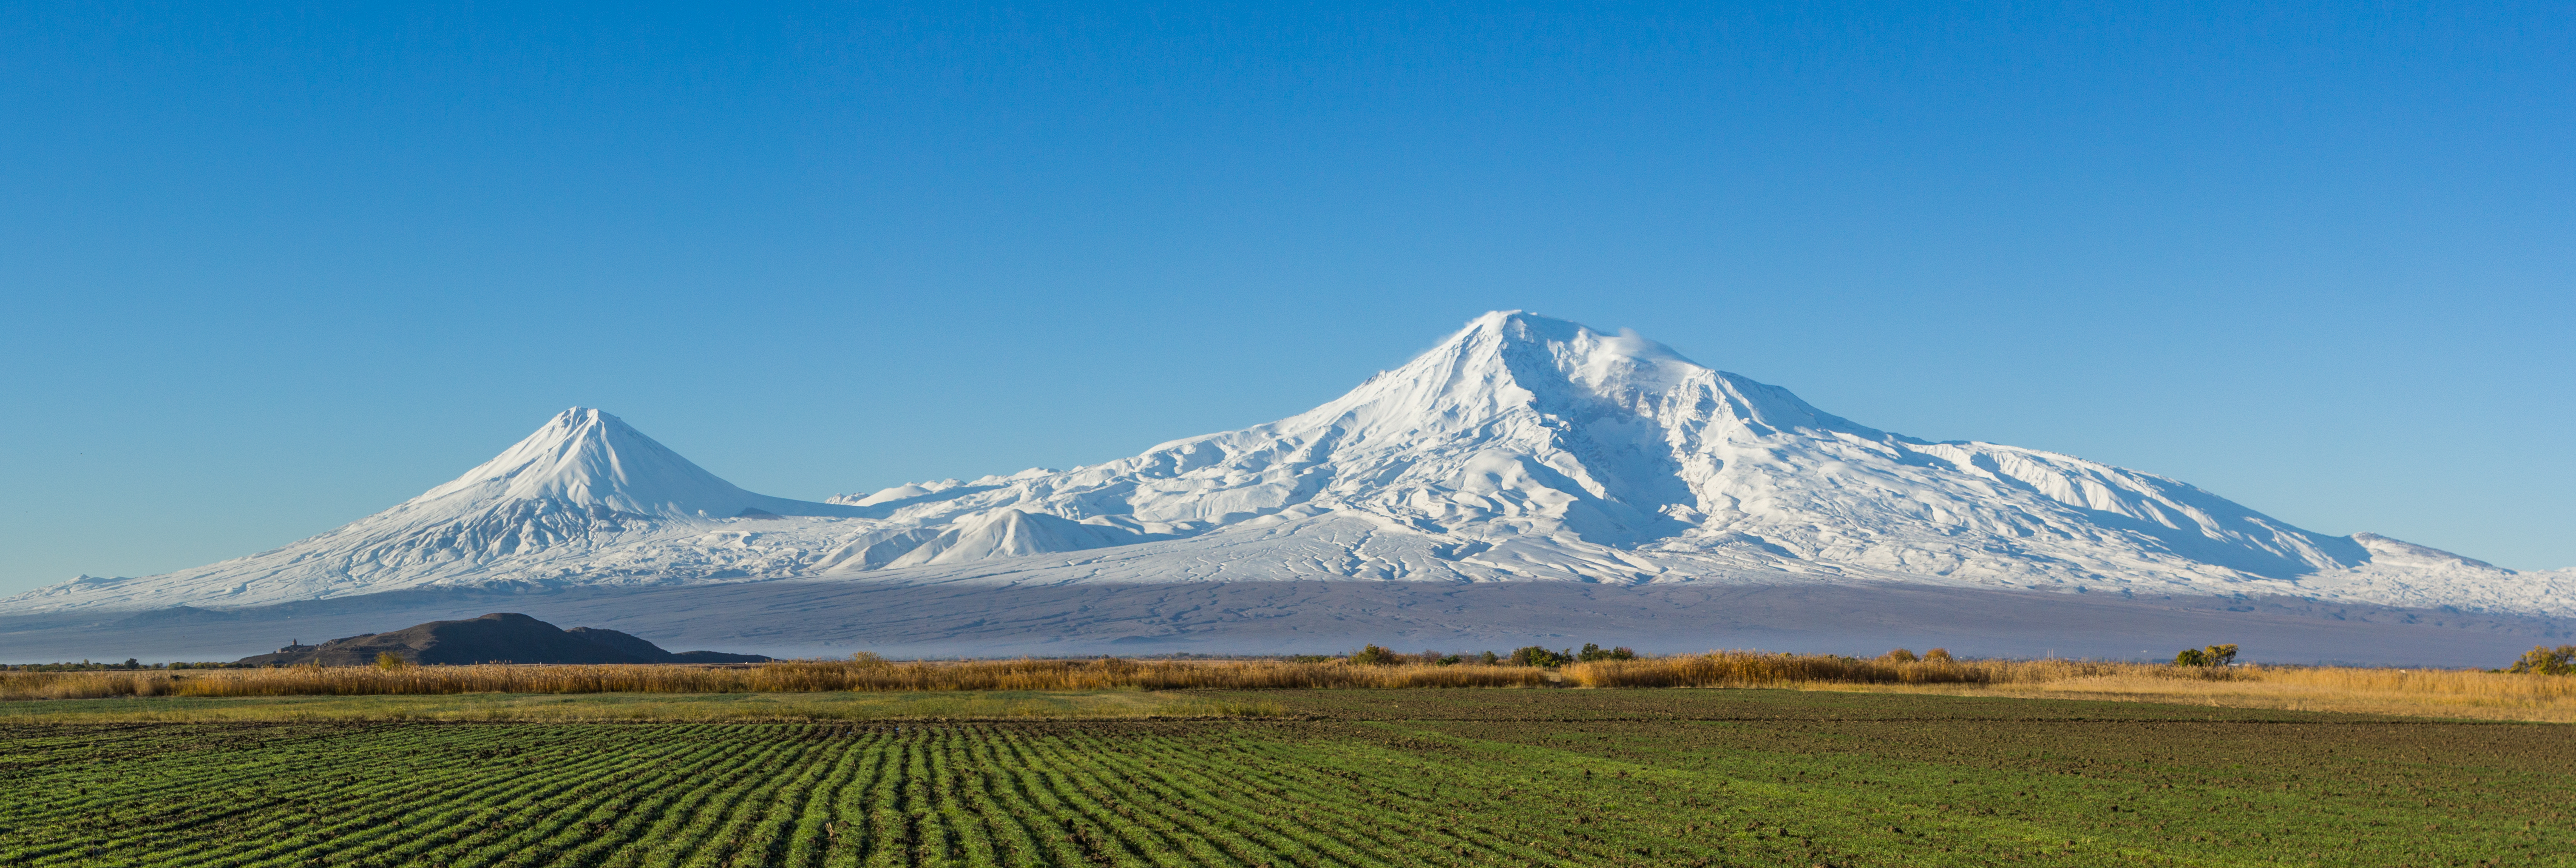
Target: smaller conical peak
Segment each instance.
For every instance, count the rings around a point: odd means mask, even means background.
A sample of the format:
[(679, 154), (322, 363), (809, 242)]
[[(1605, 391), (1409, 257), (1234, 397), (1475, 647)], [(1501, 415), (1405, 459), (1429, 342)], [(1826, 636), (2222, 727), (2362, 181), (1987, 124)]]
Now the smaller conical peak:
[(742, 490), (703, 469), (609, 413), (593, 408), (573, 407), (560, 412), (534, 432), (467, 474), (424, 494), (416, 503), (465, 499), (475, 501), (548, 501), (631, 514), (728, 516), (771, 499)]
[(567, 408), (554, 416), (549, 422), (549, 426), (624, 425), (623, 420), (602, 410), (575, 406)]
[(634, 432), (633, 428), (620, 418), (603, 410), (583, 407), (570, 407), (556, 414), (536, 432), (529, 439), (551, 438), (568, 440), (581, 438), (606, 436), (614, 432)]

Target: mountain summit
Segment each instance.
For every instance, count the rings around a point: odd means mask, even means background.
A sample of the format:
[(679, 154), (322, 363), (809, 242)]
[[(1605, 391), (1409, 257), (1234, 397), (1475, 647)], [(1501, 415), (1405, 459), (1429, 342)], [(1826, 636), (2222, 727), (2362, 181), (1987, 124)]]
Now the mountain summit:
[(2308, 532), (2177, 480), (2042, 451), (1978, 442), (1930, 442), (1874, 429), (1819, 410), (1785, 390), (1698, 364), (1653, 341), (1521, 311), (1482, 315), (1426, 352), (1315, 409), (1268, 424), (1163, 443), (1133, 457), (1069, 470), (914, 483), (812, 503), (751, 494), (706, 472), (605, 412), (569, 409), (488, 463), (391, 510), (271, 552), (147, 579), (83, 579), (5, 600), (14, 609), (246, 605), (428, 586), (543, 587), (729, 582), (782, 579), (1043, 584), (1336, 580), (1780, 583), (1879, 581), (2080, 592), (2274, 595), (2553, 614), (2576, 612), (2576, 576), (2516, 572), (2385, 538)]
[(493, 459), (395, 509), (445, 517), (480, 513), (517, 504), (543, 504), (542, 512), (661, 518), (717, 518), (749, 514), (802, 515), (849, 515), (856, 511), (751, 493), (713, 475), (610, 414), (598, 409), (569, 408)]

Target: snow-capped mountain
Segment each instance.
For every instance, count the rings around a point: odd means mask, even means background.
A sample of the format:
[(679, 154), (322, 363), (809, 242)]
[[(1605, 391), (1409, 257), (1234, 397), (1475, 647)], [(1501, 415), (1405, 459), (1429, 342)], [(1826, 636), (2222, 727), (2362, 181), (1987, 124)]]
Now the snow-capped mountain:
[(911, 484), (814, 503), (759, 496), (722, 481), (603, 412), (571, 409), (489, 463), (394, 509), (270, 552), (157, 577), (78, 580), (0, 601), (8, 609), (249, 605), (429, 586), (656, 584), (786, 579), (1030, 583), (1316, 580), (1663, 582), (1890, 581), (2111, 593), (2267, 594), (2545, 614), (2576, 614), (2576, 572), (2519, 573), (2384, 537), (2310, 533), (2173, 479), (2036, 450), (1973, 442), (1934, 443), (1870, 428), (1816, 409), (1784, 390), (1696, 364), (1651, 341), (1521, 312), (1495, 312), (1328, 404), (1279, 422), (1165, 443), (1131, 458), (1075, 469)]
[(389, 510), (278, 549), (174, 573), (138, 578), (81, 578), (0, 601), (7, 609), (34, 609), (94, 606), (247, 605), (336, 597), (423, 586), (564, 578), (605, 583), (768, 575), (788, 566), (775, 555), (736, 544), (759, 534), (724, 530), (730, 519), (789, 521), (855, 515), (860, 509), (757, 495), (725, 482), (604, 411), (576, 408), (565, 411), (488, 462)]

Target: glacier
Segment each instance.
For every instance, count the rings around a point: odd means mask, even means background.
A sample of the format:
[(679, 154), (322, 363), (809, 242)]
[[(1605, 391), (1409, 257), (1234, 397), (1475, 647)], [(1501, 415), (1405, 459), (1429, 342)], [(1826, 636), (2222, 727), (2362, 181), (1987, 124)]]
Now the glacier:
[(1846, 588), (1937, 587), (2066, 595), (2252, 597), (2559, 617), (2576, 615), (2576, 570), (2520, 572), (2372, 534), (2335, 536), (2304, 530), (2178, 480), (2044, 451), (1980, 442), (1933, 442), (1875, 429), (1814, 408), (1786, 390), (1700, 365), (1647, 338), (1518, 311), (1482, 315), (1426, 352), (1313, 410), (1268, 424), (1168, 442), (1102, 465), (914, 483), (811, 502), (754, 494), (722, 480), (600, 409), (570, 408), (485, 464), (394, 508), (268, 552), (150, 577), (77, 579), (0, 600), (0, 614), (254, 607), (391, 593), (465, 589), (522, 593), (774, 582), (1017, 588), (1246, 582), (1572, 583), (1610, 587), (1825, 584)]

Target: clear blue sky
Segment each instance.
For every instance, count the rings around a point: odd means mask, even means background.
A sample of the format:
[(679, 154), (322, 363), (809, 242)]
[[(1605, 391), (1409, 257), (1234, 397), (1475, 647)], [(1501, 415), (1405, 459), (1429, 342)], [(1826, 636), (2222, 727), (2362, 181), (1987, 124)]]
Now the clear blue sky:
[(1523, 308), (1656, 337), (1701, 362), (1791, 388), (1818, 406), (1891, 431), (2047, 448), (2181, 478), (2313, 530), (2380, 532), (2525, 569), (2576, 566), (2576, 6), (2561, 3), (2191, 4), (1630, 4), (899, 6), (481, 4), (445, 9), (75, 2), (0, 7), (0, 592), (91, 574), (143, 575), (271, 548), (396, 503), (483, 460), (567, 405), (602, 406), (746, 488), (807, 499), (912, 480), (1101, 462), (1171, 438), (1259, 423), (1318, 404), (1490, 308)]

